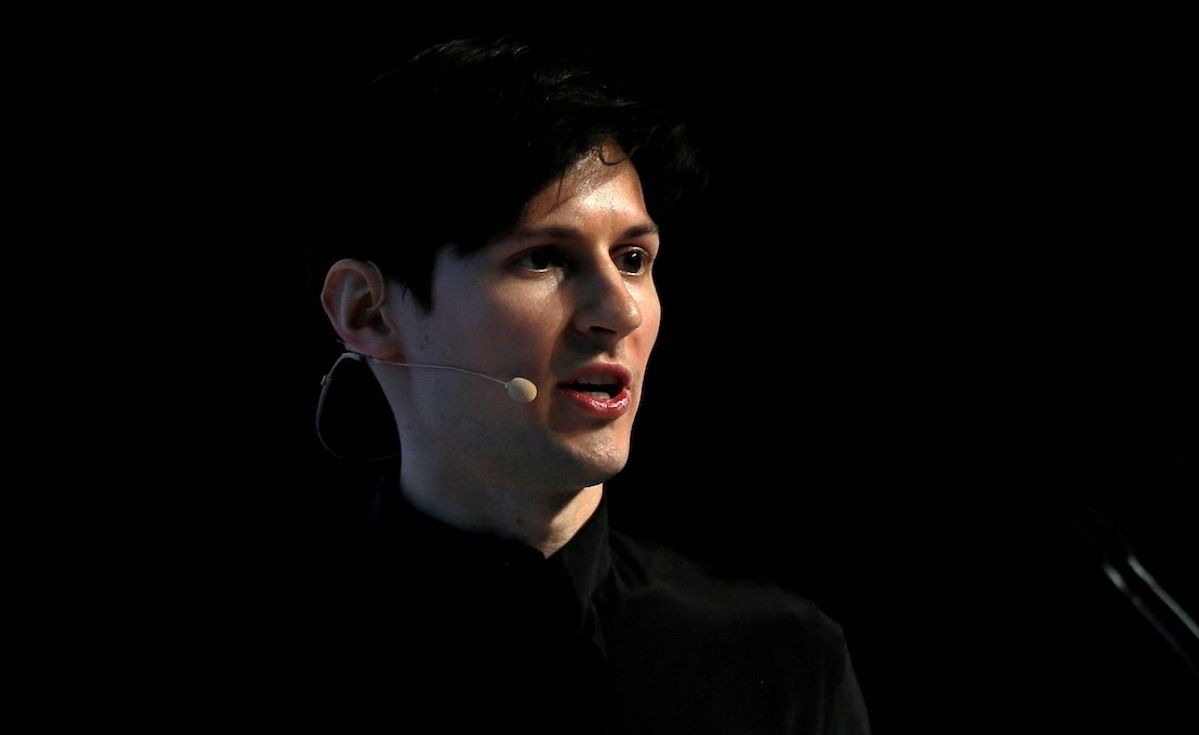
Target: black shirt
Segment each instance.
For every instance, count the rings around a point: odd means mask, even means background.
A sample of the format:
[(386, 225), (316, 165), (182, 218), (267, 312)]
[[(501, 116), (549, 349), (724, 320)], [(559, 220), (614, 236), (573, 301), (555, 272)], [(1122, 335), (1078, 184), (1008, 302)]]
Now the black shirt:
[(406, 500), (390, 474), (337, 570), (324, 632), (312, 637), (314, 692), (304, 703), (313, 723), (326, 720), (340, 731), (384, 732), (717, 733), (868, 733), (867, 715), (840, 627), (808, 600), (771, 586), (719, 578), (665, 548), (632, 539), (609, 528), (606, 500), (570, 541), (550, 557), (517, 541), (458, 529), (422, 513)]

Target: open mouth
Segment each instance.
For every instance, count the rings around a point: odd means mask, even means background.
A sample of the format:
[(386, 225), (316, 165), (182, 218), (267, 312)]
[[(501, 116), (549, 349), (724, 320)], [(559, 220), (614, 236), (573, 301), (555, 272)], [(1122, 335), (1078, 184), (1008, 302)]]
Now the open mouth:
[(632, 406), (631, 386), (633, 377), (630, 371), (622, 365), (615, 363), (593, 363), (577, 370), (558, 385), (565, 397), (575, 406), (585, 412), (608, 419), (614, 419), (625, 413)]

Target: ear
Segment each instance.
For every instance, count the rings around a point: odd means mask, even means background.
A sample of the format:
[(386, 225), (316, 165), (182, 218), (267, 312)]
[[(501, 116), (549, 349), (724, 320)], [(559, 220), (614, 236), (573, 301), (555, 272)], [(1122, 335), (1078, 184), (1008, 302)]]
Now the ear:
[(388, 285), (377, 266), (373, 262), (347, 258), (338, 261), (331, 266), (326, 276), (321, 295), (322, 304), (333, 328), (348, 349), (377, 358), (403, 360), (399, 334), (386, 317), (384, 307), (387, 302)]

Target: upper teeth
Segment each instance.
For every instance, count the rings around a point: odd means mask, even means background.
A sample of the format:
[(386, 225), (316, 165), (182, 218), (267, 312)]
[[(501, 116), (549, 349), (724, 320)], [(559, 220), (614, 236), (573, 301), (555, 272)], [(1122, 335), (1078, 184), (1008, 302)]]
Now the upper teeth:
[(619, 384), (619, 381), (615, 378), (607, 375), (599, 374), (589, 374), (576, 378), (575, 382), (587, 385), (608, 385)]

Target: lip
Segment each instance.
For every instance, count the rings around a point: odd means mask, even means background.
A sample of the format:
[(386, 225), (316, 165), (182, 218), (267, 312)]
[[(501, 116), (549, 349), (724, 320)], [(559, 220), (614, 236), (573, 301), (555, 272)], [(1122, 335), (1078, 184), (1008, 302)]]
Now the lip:
[[(574, 406), (592, 415), (603, 418), (613, 419), (623, 415), (631, 406), (631, 372), (617, 363), (602, 363), (586, 366), (574, 372), (565, 380), (559, 383), (556, 387)], [(619, 391), (611, 398), (598, 398), (590, 394), (572, 389), (569, 385), (584, 376), (593, 376), (598, 374), (610, 378), (620, 386)]]

